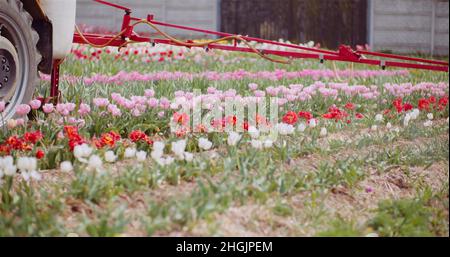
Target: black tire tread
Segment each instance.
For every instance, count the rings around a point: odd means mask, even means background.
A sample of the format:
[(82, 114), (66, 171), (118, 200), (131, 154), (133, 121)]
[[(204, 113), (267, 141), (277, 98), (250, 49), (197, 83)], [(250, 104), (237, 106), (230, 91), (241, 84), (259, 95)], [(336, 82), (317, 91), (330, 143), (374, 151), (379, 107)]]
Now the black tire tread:
[[(32, 40), (32, 44), (34, 47), (34, 62), (33, 69), (35, 69), (34, 76), (32, 71), (29, 75), (31, 76), (29, 82), (28, 87), (32, 87), (34, 89), (39, 84), (40, 80), (39, 72), (38, 70), (38, 66), (42, 59), (42, 56), (38, 50), (37, 46), (39, 39), (39, 35), (36, 30), (32, 27), (33, 19), (31, 15), (23, 8), (23, 3), (19, 0), (0, 0), (1, 1), (6, 2), (6, 4), (19, 13), (20, 17), (25, 23), (30, 30)], [(25, 96), (24, 100), (28, 101), (32, 99), (25, 99), (28, 98), (33, 97), (32, 94), (29, 97)]]
[(7, 0), (11, 6), (15, 7), (29, 27), (31, 31), (33, 42), (34, 47), (35, 45), (36, 59), (35, 61), (37, 67), (43, 58), (37, 48), (37, 46), (39, 39), (39, 34), (33, 29), (32, 25), (33, 19), (31, 15), (23, 8), (23, 3), (19, 0)]

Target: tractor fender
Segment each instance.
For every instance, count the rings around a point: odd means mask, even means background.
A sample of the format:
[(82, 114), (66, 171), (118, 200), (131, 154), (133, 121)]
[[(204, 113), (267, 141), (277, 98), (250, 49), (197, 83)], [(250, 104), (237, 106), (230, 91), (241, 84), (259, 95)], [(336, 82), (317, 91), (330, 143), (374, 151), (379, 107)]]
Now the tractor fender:
[(53, 50), (53, 59), (58, 60), (63, 59), (71, 52), (74, 34), (75, 27), (76, 11), (76, 0), (40, 0), (39, 3), (43, 11), (51, 21), (53, 26), (53, 38), (52, 42)]

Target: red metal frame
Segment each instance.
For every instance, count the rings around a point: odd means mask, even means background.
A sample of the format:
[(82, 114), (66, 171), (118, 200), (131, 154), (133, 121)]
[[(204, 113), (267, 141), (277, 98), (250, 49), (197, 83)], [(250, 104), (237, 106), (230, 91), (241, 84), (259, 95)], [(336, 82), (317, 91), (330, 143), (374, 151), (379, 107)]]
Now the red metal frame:
[(52, 102), (56, 104), (58, 102), (60, 94), (59, 87), (59, 79), (60, 65), (62, 61), (63, 60), (54, 60), (53, 62), (53, 66), (51, 76), (51, 81), (50, 98)]
[[(326, 60), (357, 63), (380, 66), (383, 70), (387, 67), (392, 67), (416, 69), (435, 71), (448, 72), (449, 68), (448, 62), (411, 57), (367, 51), (354, 50), (350, 47), (345, 45), (341, 45), (338, 51), (334, 51), (304, 47), (296, 45), (278, 42), (257, 38), (245, 36), (240, 37), (249, 42), (264, 43), (293, 49), (290, 51), (257, 49), (262, 53), (266, 55), (271, 55), (289, 58), (316, 59), (322, 63)], [(89, 34), (82, 34), (91, 44), (102, 45), (106, 44), (113, 47), (121, 47), (129, 41), (140, 42), (145, 42), (157, 44), (180, 45), (170, 40), (139, 36), (135, 32), (131, 21), (141, 21), (142, 19), (131, 16), (131, 9), (127, 7), (101, 0), (93, 0), (93, 1), (125, 11), (123, 19), (122, 28), (123, 33), (120, 37), (116, 38), (111, 35)], [(167, 23), (155, 20), (153, 15), (148, 15), (146, 20), (156, 25), (163, 27), (167, 27), (196, 32), (222, 37), (233, 36), (233, 34), (195, 28)], [(214, 43), (207, 46), (208, 49), (216, 49), (230, 51), (254, 53), (254, 50), (248, 47), (239, 46), (236, 39), (233, 45), (226, 45)], [(77, 33), (75, 33), (73, 42), (81, 44), (89, 44)], [(52, 92), (58, 89), (52, 78)], [(369, 59), (368, 56), (378, 57), (386, 59)], [(60, 67), (56, 67), (53, 71), (58, 72)], [(55, 73), (51, 78), (59, 76)], [(54, 65), (60, 66), (59, 62)]]

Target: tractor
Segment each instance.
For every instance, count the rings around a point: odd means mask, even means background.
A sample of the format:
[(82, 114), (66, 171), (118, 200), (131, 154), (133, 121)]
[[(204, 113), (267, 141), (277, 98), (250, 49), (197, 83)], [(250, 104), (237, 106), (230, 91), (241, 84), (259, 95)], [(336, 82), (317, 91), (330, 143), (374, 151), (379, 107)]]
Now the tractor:
[[(326, 61), (335, 61), (357, 63), (378, 66), (383, 69), (390, 67), (408, 68), (448, 72), (448, 62), (360, 50), (354, 50), (349, 46), (343, 45), (336, 51), (301, 46), (251, 37), (201, 29), (167, 23), (155, 20), (151, 14), (144, 18), (133, 17), (131, 8), (102, 0), (91, 0), (98, 3), (124, 11), (122, 27), (116, 35), (84, 34), (75, 24), (77, 0), (0, 0), (0, 102), (5, 103), (0, 126), (6, 121), (14, 117), (16, 107), (21, 104), (28, 104), (32, 98), (40, 77), (38, 73), (51, 74), (51, 81), (50, 98), (56, 103), (60, 97), (58, 88), (60, 63), (70, 53), (72, 43), (85, 44), (99, 48), (110, 46), (121, 48), (133, 43), (165, 44), (189, 47), (201, 47), (208, 51), (209, 49), (253, 53), (269, 61), (287, 64), (294, 58), (315, 59), (322, 63)], [(197, 32), (217, 38), (209, 41), (195, 42), (191, 40), (179, 40), (163, 32), (159, 27), (166, 27)], [(134, 27), (140, 24), (146, 24), (157, 33), (158, 37), (143, 37), (134, 31)], [(277, 50), (256, 48), (255, 43), (278, 46), (282, 48)], [(222, 44), (225, 40), (230, 44)], [(276, 56), (277, 59), (269, 56)]]
[(39, 73), (51, 74), (54, 59), (62, 59), (70, 53), (74, 31), (76, 8), (76, 0), (0, 0), (0, 100), (7, 104), (3, 113), (3, 122), (15, 116), (15, 107), (23, 103), (29, 103), (33, 96), (36, 86), (39, 82)]

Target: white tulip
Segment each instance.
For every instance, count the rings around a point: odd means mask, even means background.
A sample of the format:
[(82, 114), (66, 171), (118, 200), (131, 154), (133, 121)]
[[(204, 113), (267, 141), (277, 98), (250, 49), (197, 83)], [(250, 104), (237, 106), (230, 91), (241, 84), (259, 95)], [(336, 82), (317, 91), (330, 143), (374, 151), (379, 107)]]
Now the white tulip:
[(6, 156), (4, 157), (0, 157), (0, 169), (5, 168), (9, 166), (15, 165), (14, 164), (14, 160), (12, 156)]
[(104, 158), (105, 156), (105, 161), (109, 163), (113, 163), (116, 162), (117, 158), (117, 157), (113, 151), (107, 151), (106, 153), (105, 151)]
[(180, 141), (172, 142), (171, 147), (172, 152), (180, 159), (184, 159), (184, 154), (186, 147), (186, 140), (178, 140)]
[(380, 122), (384, 121), (382, 120), (384, 119), (382, 114), (377, 114), (375, 117), (375, 121)]
[(248, 128), (248, 132), (250, 136), (252, 139), (256, 139), (259, 138), (260, 134), (259, 130), (255, 127), (253, 126), (251, 126)]
[(237, 144), (240, 140), (242, 136), (239, 134), (235, 132), (231, 132), (228, 134), (228, 138), (227, 141), (228, 145), (232, 146), (236, 146)]
[(17, 167), (15, 165), (11, 165), (11, 166), (6, 167), (3, 171), (6, 176), (13, 176), (15, 175), (17, 171)]
[(124, 158), (134, 158), (136, 154), (136, 150), (135, 148), (131, 148), (129, 147), (125, 149)]
[(172, 164), (175, 160), (173, 157), (167, 157), (164, 161), (165, 165), (169, 165)]
[(103, 167), (103, 163), (101, 159), (98, 155), (93, 155), (89, 158), (88, 165), (88, 170), (94, 170), (98, 172), (101, 172)]
[(11, 176), (15, 175), (17, 171), (17, 167), (14, 164), (14, 160), (12, 156), (6, 156), (4, 157), (0, 157), (0, 177), (7, 176)]
[(24, 171), (29, 171), (29, 172), (33, 171), (37, 169), (37, 159), (33, 157), (20, 157), (17, 161), (17, 166), (19, 170)]
[(158, 159), (154, 159), (158, 165), (163, 166), (165, 166), (165, 159), (163, 158), (156, 158)]
[(161, 158), (162, 158), (163, 154), (163, 152), (158, 150), (153, 150), (151, 153), (151, 157), (155, 160), (157, 160)]
[(273, 141), (271, 140), (265, 140), (264, 143), (264, 147), (267, 148), (272, 148), (273, 144)]
[(429, 120), (433, 120), (434, 118), (434, 117), (433, 113), (429, 113), (428, 112), (427, 117)]
[(165, 147), (165, 144), (162, 142), (156, 141), (158, 142), (154, 142), (153, 146), (153, 150), (156, 151), (158, 151), (163, 152)]
[(306, 125), (305, 123), (300, 123), (298, 126), (298, 131), (300, 132), (304, 132), (305, 131), (307, 126)]
[(199, 138), (198, 144), (199, 148), (203, 149), (204, 150), (210, 150), (212, 146), (212, 142), (210, 141), (206, 138)]
[(29, 174), (31, 178), (37, 181), (41, 180), (42, 176), (41, 175), (38, 171), (34, 170), (29, 173)]
[(252, 147), (256, 149), (262, 149), (263, 147), (263, 143), (262, 141), (253, 139), (251, 142)]
[(30, 179), (39, 180), (41, 179), (41, 175), (37, 170), (36, 172), (37, 166), (37, 159), (33, 157), (20, 157), (17, 162), (17, 165), (20, 171), (22, 176), (25, 181), (29, 181)]
[(30, 175), (28, 171), (21, 171), (21, 175), (22, 177), (25, 181), (29, 181), (30, 179)]
[(294, 133), (295, 131), (295, 127), (289, 124), (282, 123), (278, 123), (276, 127), (277, 131), (282, 135), (289, 135)]
[(411, 118), (410, 114), (406, 114), (404, 118), (403, 123), (404, 127), (407, 127), (408, 126), (411, 119)]
[(68, 173), (72, 171), (73, 171), (73, 167), (71, 162), (69, 161), (63, 161), (65, 162), (61, 162), (60, 167), (61, 172)]
[(318, 136), (322, 137), (326, 137), (328, 133), (327, 129), (324, 127), (322, 129), (321, 127), (320, 135)]
[(86, 144), (82, 144), (82, 145), (75, 146), (74, 151), (74, 156), (81, 162), (87, 163), (86, 159), (92, 154), (93, 150), (90, 146)]
[(414, 109), (410, 114), (411, 121), (412, 120), (414, 120), (418, 118), (420, 114), (420, 110), (418, 109)]
[(184, 154), (184, 158), (187, 162), (191, 162), (193, 160), (194, 156), (192, 153), (186, 152)]
[(14, 129), (17, 125), (17, 121), (13, 119), (9, 119), (7, 122), (7, 127), (10, 129)]
[(143, 151), (138, 151), (136, 154), (136, 158), (138, 162), (144, 162), (146, 160), (147, 156), (147, 152)]
[(423, 125), (426, 127), (431, 127), (433, 125), (433, 121), (431, 120), (427, 120), (426, 123), (425, 121)]

